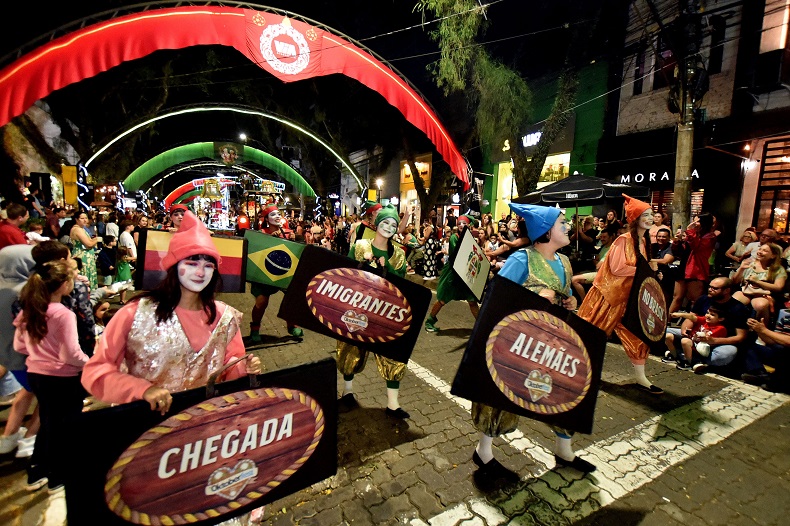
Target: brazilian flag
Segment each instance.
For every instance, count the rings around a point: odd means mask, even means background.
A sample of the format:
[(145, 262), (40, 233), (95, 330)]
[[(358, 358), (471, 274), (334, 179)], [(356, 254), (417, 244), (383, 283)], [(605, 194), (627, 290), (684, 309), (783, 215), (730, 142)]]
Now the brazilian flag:
[(287, 288), (294, 274), (305, 245), (252, 230), (245, 230), (244, 237), (248, 242), (248, 258), (246, 270), (246, 281), (270, 285), (283, 289)]

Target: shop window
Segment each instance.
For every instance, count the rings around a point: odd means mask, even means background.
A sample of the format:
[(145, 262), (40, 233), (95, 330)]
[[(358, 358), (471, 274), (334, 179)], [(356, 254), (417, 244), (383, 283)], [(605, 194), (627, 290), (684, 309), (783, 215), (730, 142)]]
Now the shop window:
[(640, 48), (635, 58), (633, 89), (633, 95), (638, 95), (643, 93), (643, 78), (645, 74), (645, 48), (640, 45)]
[(655, 90), (667, 87), (671, 85), (674, 79), (677, 62), (676, 58), (669, 47), (668, 43), (663, 37), (659, 37), (657, 43), (657, 53), (655, 59), (653, 82), (653, 89)]
[(771, 228), (782, 234), (790, 233), (788, 229), (788, 209), (790, 209), (790, 141), (786, 140), (766, 141), (763, 153), (757, 202), (755, 207), (754, 224), (758, 231), (767, 228)]
[(568, 151), (567, 153), (557, 154), (547, 156), (539, 178), (539, 183), (552, 183), (563, 179), (569, 176), (570, 153)]
[(723, 63), (726, 22), (723, 16), (713, 16), (710, 18), (711, 30), (710, 50), (707, 70), (710, 75), (720, 73), (722, 70)]

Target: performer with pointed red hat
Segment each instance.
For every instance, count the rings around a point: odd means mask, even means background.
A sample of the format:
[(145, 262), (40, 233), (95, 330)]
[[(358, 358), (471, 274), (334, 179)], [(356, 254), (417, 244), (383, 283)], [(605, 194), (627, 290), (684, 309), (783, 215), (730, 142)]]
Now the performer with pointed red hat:
[(625, 328), (621, 321), (626, 309), (636, 271), (637, 259), (640, 254), (648, 261), (649, 248), (644, 235), (653, 224), (653, 214), (651, 206), (647, 203), (623, 194), (625, 201), (626, 216), (629, 231), (621, 235), (614, 241), (608, 253), (578, 311), (578, 315), (605, 331), (609, 335), (615, 331), (634, 368), (637, 388), (652, 394), (662, 394), (663, 390), (651, 383), (645, 375), (645, 365), (649, 352), (649, 347), (636, 336)]
[[(166, 414), (172, 402), (172, 393), (205, 385), (211, 375), (229, 362), (246, 354), (240, 331), (241, 312), (214, 298), (219, 277), (217, 268), (221, 258), (206, 227), (190, 212), (186, 212), (180, 230), (173, 235), (166, 255), (161, 262), (166, 276), (157, 288), (136, 298), (120, 309), (107, 325), (94, 354), (83, 370), (82, 385), (99, 400), (112, 403), (125, 403), (137, 400), (147, 400), (152, 410)], [(251, 356), (223, 374), (223, 381), (261, 372), (260, 360)]]

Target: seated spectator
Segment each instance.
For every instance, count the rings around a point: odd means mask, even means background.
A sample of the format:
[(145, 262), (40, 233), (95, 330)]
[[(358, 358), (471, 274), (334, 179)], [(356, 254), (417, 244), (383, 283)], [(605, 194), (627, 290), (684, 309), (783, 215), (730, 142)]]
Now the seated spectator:
[[(757, 334), (758, 340), (747, 349), (745, 367), (746, 372), (741, 376), (742, 380), (750, 384), (759, 385), (769, 391), (790, 393), (790, 311), (784, 309), (780, 311), (775, 330), (769, 330), (762, 321), (754, 319), (747, 320), (749, 329)], [(765, 366), (772, 368), (773, 372), (769, 373)]]
[(593, 270), (595, 266), (594, 256), (597, 254), (595, 248), (597, 232), (593, 225), (593, 216), (587, 216), (581, 220), (580, 226), (574, 229), (573, 233), (569, 237), (571, 243), (570, 247), (578, 248), (578, 260), (576, 265), (579, 270)]
[[(662, 361), (669, 363), (676, 361), (678, 370), (691, 370), (694, 362), (701, 363), (699, 357), (704, 358), (709, 357), (711, 350), (710, 344), (702, 340), (703, 338), (720, 337), (726, 337), (727, 330), (723, 323), (725, 316), (724, 312), (715, 305), (711, 305), (704, 316), (680, 312), (672, 313), (672, 316), (692, 321), (692, 328), (680, 336), (680, 346), (683, 352), (679, 353), (667, 350)], [(666, 339), (668, 348), (672, 344), (673, 349), (677, 347), (675, 342), (670, 343), (670, 339), (675, 339), (674, 335), (667, 334)]]
[[(749, 309), (740, 302), (732, 297), (732, 281), (725, 277), (716, 277), (710, 281), (708, 288), (708, 294), (700, 297), (694, 304), (691, 310), (693, 314), (704, 317), (711, 305), (715, 305), (722, 314), (727, 331), (727, 337), (706, 336), (698, 340), (707, 343), (711, 346), (711, 354), (692, 366), (695, 373), (703, 375), (708, 366), (725, 366), (731, 364), (736, 358), (739, 346), (745, 342), (747, 334), (747, 323), (750, 313)], [(679, 338), (692, 328), (693, 324), (691, 320), (684, 320), (679, 328), (668, 327), (667, 334), (676, 337), (668, 340), (667, 346), (669, 351), (676, 351), (675, 341), (679, 344)]]
[(732, 263), (733, 270), (730, 274), (731, 279), (737, 270), (737, 268), (744, 259), (750, 257), (750, 251), (746, 249), (749, 244), (757, 241), (757, 235), (752, 231), (746, 229), (740, 239), (735, 241), (725, 253), (725, 257)]
[(577, 274), (572, 277), (572, 287), (579, 297), (579, 303), (583, 300), (586, 295), (586, 290), (585, 286), (591, 285), (595, 278), (597, 271), (603, 263), (604, 259), (617, 235), (614, 228), (607, 228), (597, 236), (601, 242), (601, 246), (595, 258), (596, 271)]
[(499, 247), (499, 241), (498, 234), (493, 234), (489, 239), (488, 243), (484, 248), (483, 246), (484, 249), (490, 251), (494, 251), (498, 249)]
[(750, 243), (746, 246), (745, 251), (750, 255), (747, 257), (754, 259), (760, 246), (767, 243), (775, 243), (779, 238), (777, 232), (772, 229), (765, 229), (758, 234), (758, 239)]
[(782, 265), (782, 248), (775, 243), (764, 244), (758, 249), (756, 259), (748, 258), (742, 262), (733, 278), (733, 282), (741, 285), (741, 290), (734, 292), (733, 297), (756, 312), (757, 319), (764, 320), (769, 320), (774, 310), (774, 295), (782, 292), (786, 283), (787, 275)]

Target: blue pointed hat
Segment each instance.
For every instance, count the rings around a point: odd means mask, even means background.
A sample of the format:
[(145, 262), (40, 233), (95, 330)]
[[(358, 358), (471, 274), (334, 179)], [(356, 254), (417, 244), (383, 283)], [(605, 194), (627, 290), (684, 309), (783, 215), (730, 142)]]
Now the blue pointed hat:
[(553, 227), (562, 210), (558, 208), (525, 204), (509, 203), (511, 210), (521, 217), (524, 218), (530, 240), (534, 243), (534, 240), (546, 233)]

